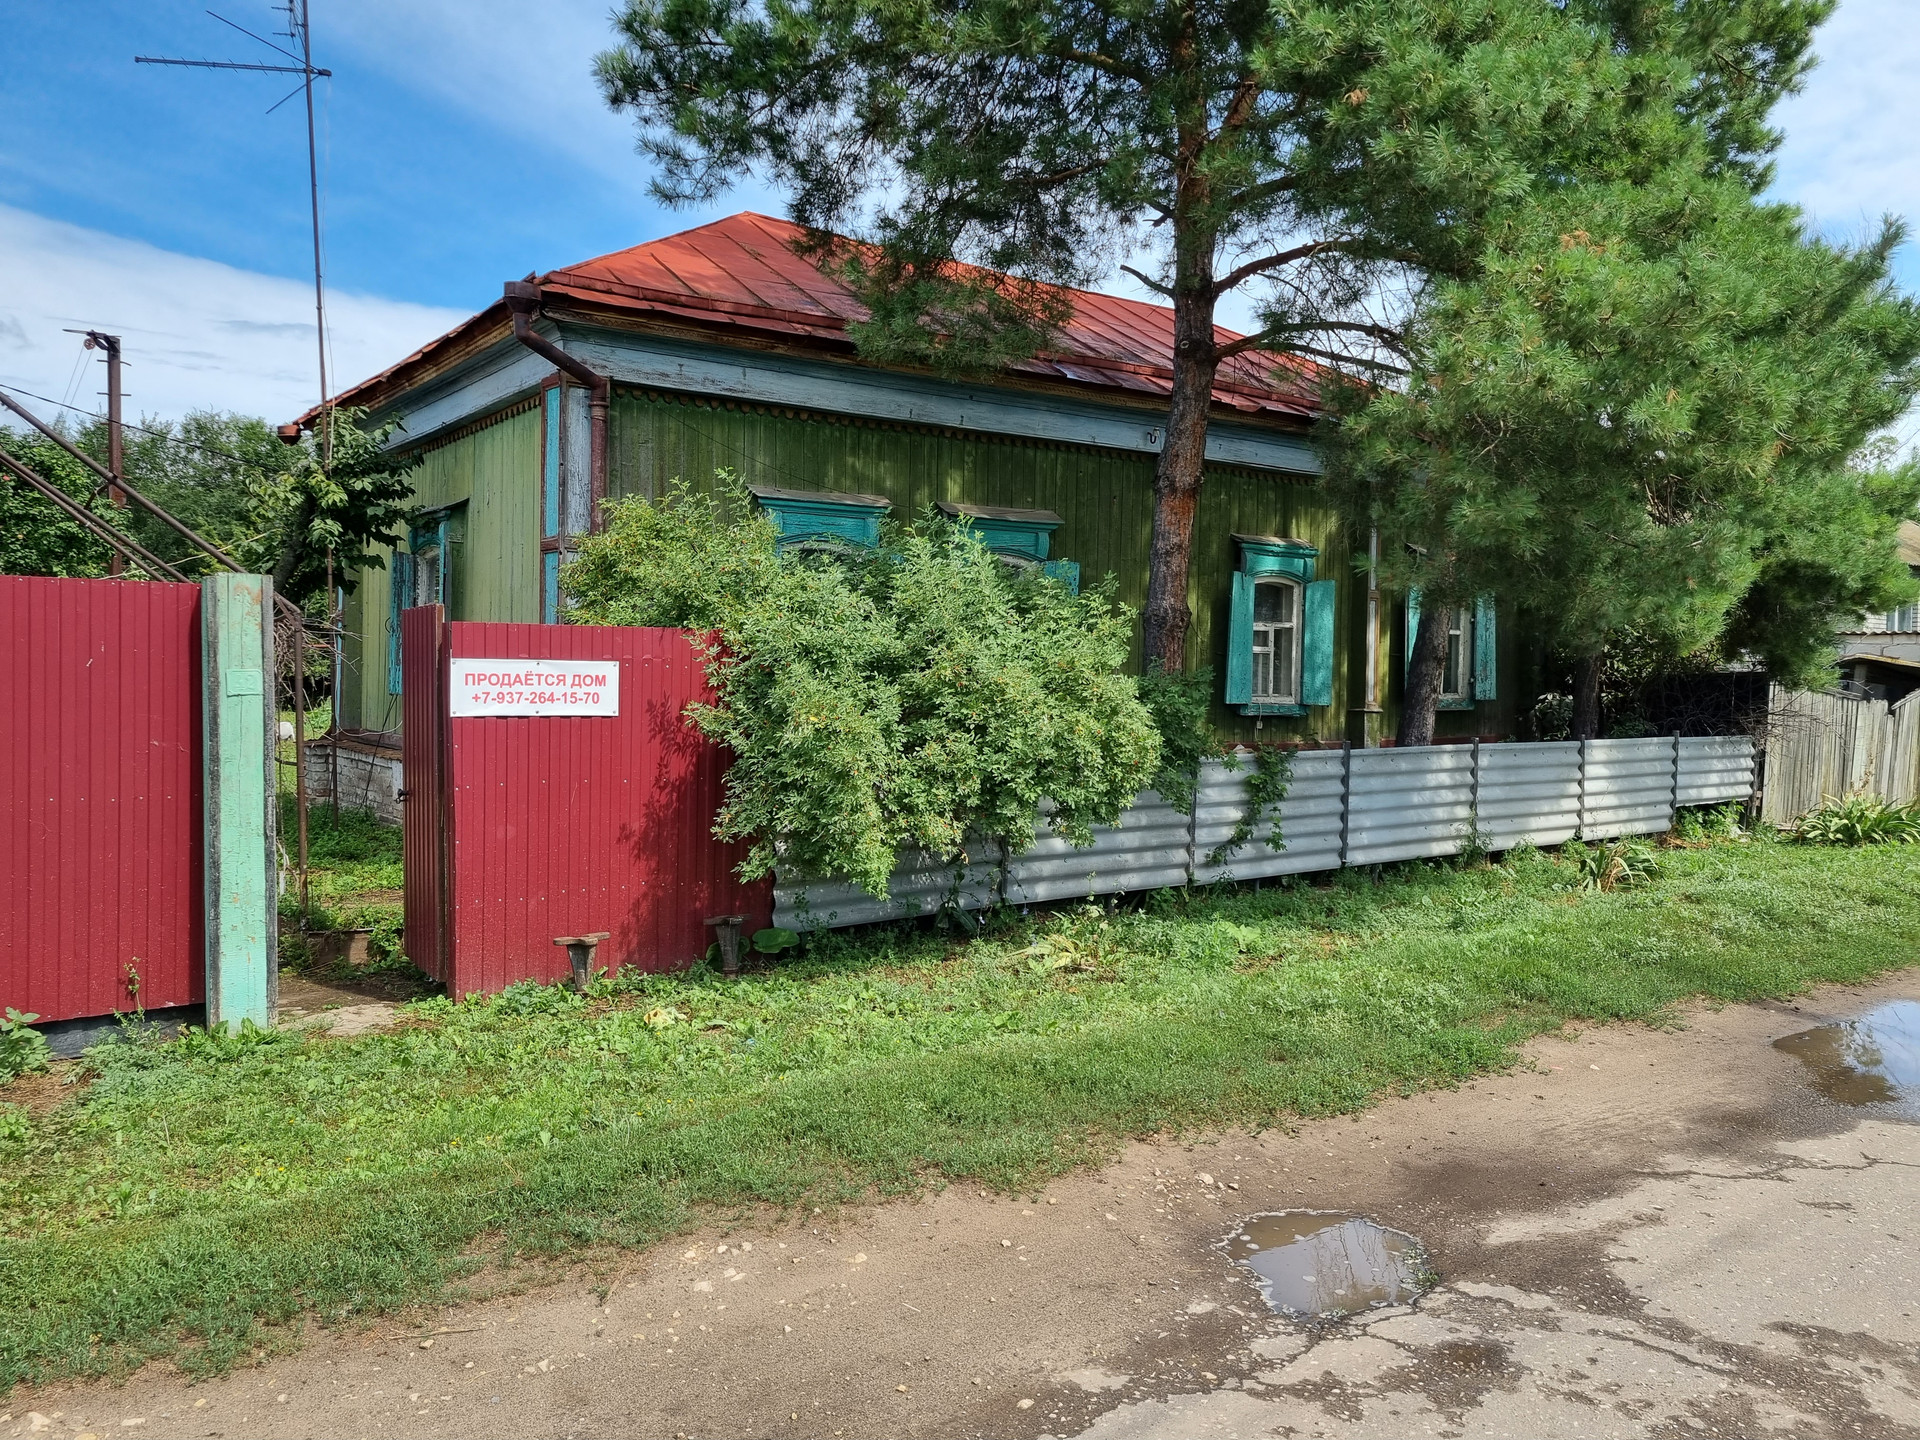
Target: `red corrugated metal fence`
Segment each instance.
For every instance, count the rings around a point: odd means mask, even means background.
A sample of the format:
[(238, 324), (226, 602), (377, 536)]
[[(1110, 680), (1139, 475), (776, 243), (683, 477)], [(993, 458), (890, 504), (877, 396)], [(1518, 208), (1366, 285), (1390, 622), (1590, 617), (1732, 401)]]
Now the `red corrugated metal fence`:
[[(770, 923), (771, 886), (742, 884), (734, 873), (743, 847), (721, 845), (710, 836), (726, 765), (725, 753), (685, 725), (685, 707), (710, 695), (691, 636), (672, 629), (455, 622), (438, 625), (437, 611), (421, 610), (403, 616), (406, 725), (408, 952), (425, 969), (434, 963), (415, 950), (437, 942), (450, 994), (493, 991), (522, 978), (557, 979), (568, 973), (566, 954), (552, 943), (556, 937), (606, 930), (597, 963), (607, 968), (676, 969), (697, 961), (711, 940), (707, 916), (746, 913), (749, 932)], [(447, 717), (447, 666), (460, 658), (620, 662), (619, 713), (615, 716)], [(436, 917), (413, 898), (434, 888), (436, 856), (444, 867), (445, 903)], [(439, 725), (446, 737), (436, 756), (423, 735)], [(440, 815), (432, 835), (424, 817)], [(432, 927), (432, 943), (415, 926)]]
[(0, 667), (9, 691), (0, 712), (0, 851), (5, 882), (0, 901), (0, 1002), (50, 1021), (195, 1003), (204, 999), (200, 587), (190, 584), (0, 576)]

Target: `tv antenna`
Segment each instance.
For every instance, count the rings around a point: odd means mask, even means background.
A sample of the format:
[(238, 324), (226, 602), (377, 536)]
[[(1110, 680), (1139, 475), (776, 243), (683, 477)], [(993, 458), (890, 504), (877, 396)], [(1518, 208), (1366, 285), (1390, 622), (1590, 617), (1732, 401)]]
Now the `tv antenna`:
[(285, 64), (135, 56), (135, 63), (301, 76), (300, 83), (265, 113), (269, 114), (304, 90), (308, 148), (317, 346), (319, 369), (321, 462), (323, 469), (330, 467), (331, 429), (328, 419), (327, 343), (322, 260), (321, 223), (318, 202), (317, 154), (313, 84), (315, 78), (331, 78), (332, 71), (313, 66), (309, 6), (309, 0), (288, 0), (274, 8), (286, 17), (287, 29), (275, 33), (296, 48), (290, 49), (208, 9), (207, 14), (293, 62)]

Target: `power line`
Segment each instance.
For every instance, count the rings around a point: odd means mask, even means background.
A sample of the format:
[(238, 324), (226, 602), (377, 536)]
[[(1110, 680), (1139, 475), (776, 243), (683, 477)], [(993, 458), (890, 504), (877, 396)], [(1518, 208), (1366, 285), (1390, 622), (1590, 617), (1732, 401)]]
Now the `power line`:
[[(135, 430), (164, 442), (193, 449), (247, 466), (255, 466), (259, 462), (179, 435), (123, 420), (122, 428)], [(15, 386), (0, 384), (0, 389), (80, 414), (96, 421), (105, 422), (107, 417), (99, 413)]]

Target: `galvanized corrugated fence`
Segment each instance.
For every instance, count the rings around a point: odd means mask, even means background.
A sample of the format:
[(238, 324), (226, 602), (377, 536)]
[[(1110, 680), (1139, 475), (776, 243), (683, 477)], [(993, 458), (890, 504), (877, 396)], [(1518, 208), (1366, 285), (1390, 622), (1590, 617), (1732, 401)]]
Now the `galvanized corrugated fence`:
[(1865, 792), (1899, 804), (1920, 798), (1920, 691), (1890, 706), (1886, 702), (1828, 692), (1788, 692), (1775, 685), (1770, 696), (1763, 818), (1773, 824), (1788, 825), (1828, 799)]
[(1216, 862), (1215, 855), (1247, 814), (1251, 758), (1203, 765), (1192, 815), (1179, 812), (1153, 791), (1143, 792), (1114, 827), (1096, 827), (1093, 845), (1082, 850), (1048, 834), (1022, 855), (1008, 858), (983, 844), (962, 867), (921, 856), (904, 861), (884, 902), (850, 885), (782, 876), (775, 890), (775, 924), (795, 929), (833, 928), (931, 913), (949, 904), (963, 910), (1150, 889), (1225, 879), (1240, 880), (1455, 854), (1475, 843), (1490, 850), (1665, 831), (1679, 807), (1747, 800), (1753, 789), (1754, 747), (1748, 737), (1654, 738), (1582, 742), (1455, 745), (1399, 749), (1302, 751), (1294, 755), (1289, 790), (1278, 808), (1284, 849), (1267, 844), (1273, 816), (1261, 816), (1250, 839)]

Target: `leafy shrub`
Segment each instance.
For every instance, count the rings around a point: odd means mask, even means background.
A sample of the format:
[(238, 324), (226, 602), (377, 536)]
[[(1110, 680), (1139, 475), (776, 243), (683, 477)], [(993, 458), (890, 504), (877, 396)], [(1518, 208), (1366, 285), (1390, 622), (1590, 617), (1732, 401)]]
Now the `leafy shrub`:
[(1895, 804), (1870, 794), (1853, 794), (1839, 799), (1829, 798), (1817, 809), (1804, 816), (1793, 829), (1794, 837), (1805, 844), (1856, 846), (1883, 844), (1911, 844), (1920, 842), (1920, 804)]
[(0, 1084), (26, 1073), (46, 1069), (50, 1052), (46, 1040), (31, 1024), (39, 1018), (38, 1013), (20, 1011), (8, 1006), (0, 1023)]
[(1208, 717), (1213, 686), (1213, 672), (1210, 666), (1194, 672), (1168, 672), (1157, 658), (1136, 682), (1140, 699), (1150, 715), (1161, 742), (1160, 766), (1150, 786), (1178, 811), (1190, 814), (1195, 801), (1200, 763), (1216, 749)]
[(1003, 843), (1015, 854), (1031, 846), (1042, 801), (1051, 802), (1046, 825), (1075, 844), (1090, 844), (1093, 823), (1111, 823), (1161, 766), (1160, 738), (1131, 678), (1120, 672), (1130, 647), (1132, 618), (1105, 583), (1078, 595), (1045, 576), (1016, 572), (985, 548), (971, 530), (928, 513), (912, 526), (888, 526), (877, 549), (781, 553), (774, 527), (725, 471), (711, 495), (677, 481), (658, 505), (637, 498), (607, 506), (607, 523), (562, 575), (574, 619), (587, 623), (673, 626), (713, 632), (706, 669), (717, 700), (687, 712), (697, 728), (734, 752), (715, 835), (752, 842), (740, 873), (749, 880), (782, 870), (846, 878), (883, 896), (902, 846), (959, 863), (972, 845)]
[(1650, 882), (1658, 875), (1659, 862), (1651, 847), (1640, 841), (1622, 839), (1588, 845), (1574, 844), (1566, 847), (1566, 853), (1574, 862), (1578, 870), (1582, 887), (1589, 890), (1608, 891), (1627, 888)]

